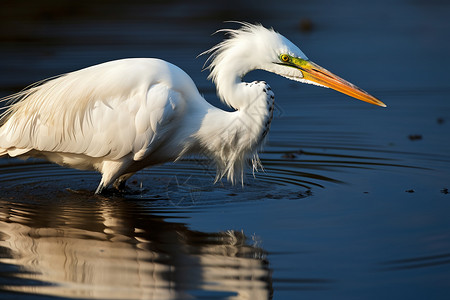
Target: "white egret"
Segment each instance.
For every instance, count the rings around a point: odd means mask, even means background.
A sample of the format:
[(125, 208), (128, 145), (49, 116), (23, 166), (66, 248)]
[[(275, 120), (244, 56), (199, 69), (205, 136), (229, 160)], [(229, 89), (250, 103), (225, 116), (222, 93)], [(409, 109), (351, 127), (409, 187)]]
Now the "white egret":
[(62, 75), (36, 84), (2, 100), (10, 101), (10, 105), (0, 117), (0, 156), (7, 155), (14, 157), (40, 157), (60, 165), (79, 169), (96, 170), (103, 175), (95, 193), (100, 193), (111, 184), (120, 190), (127, 179), (142, 168), (180, 159), (184, 155), (203, 154), (213, 159), (217, 167), (217, 180), (225, 176), (232, 182), (243, 179), (244, 168), (250, 159), (256, 169), (260, 164), (257, 152), (263, 144), (273, 119), (274, 95), (268, 84), (259, 81), (248, 83), (242, 81), (243, 76), (252, 70), (261, 69), (281, 75), (289, 79), (331, 88), (363, 101), (385, 107), (381, 101), (309, 60), (301, 50), (286, 38), (273, 30), (242, 22), (242, 28), (235, 30), (223, 30), (229, 37), (205, 53), (210, 55), (208, 62), (211, 73), (209, 77), (216, 85), (220, 100), (236, 110), (230, 113), (210, 105), (200, 94), (191, 78), (178, 67), (160, 59), (150, 58), (136, 58), (111, 61)]

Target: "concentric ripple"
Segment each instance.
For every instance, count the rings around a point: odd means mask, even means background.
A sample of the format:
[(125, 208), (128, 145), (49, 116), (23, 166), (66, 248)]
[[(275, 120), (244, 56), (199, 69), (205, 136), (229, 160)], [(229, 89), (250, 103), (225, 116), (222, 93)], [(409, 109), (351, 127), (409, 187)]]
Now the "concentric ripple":
[[(417, 158), (422, 154), (398, 152), (387, 150), (361, 148), (341, 147), (317, 148), (313, 147), (297, 149), (293, 146), (284, 144), (272, 144), (262, 156), (263, 170), (253, 173), (249, 170), (246, 176), (244, 185), (233, 186), (224, 179), (215, 184), (215, 170), (209, 161), (203, 158), (185, 159), (178, 162), (149, 168), (139, 172), (129, 180), (127, 190), (118, 196), (156, 201), (163, 206), (185, 207), (204, 205), (213, 205), (236, 201), (248, 201), (266, 199), (300, 199), (312, 194), (314, 189), (322, 189), (330, 185), (347, 183), (342, 175), (355, 169), (395, 171), (413, 169), (428, 169), (434, 159), (435, 163), (450, 162), (447, 157), (428, 157), (422, 155), (427, 164), (417, 165)], [(15, 198), (25, 195), (51, 195), (56, 192), (68, 191), (92, 193), (100, 179), (101, 174), (64, 168), (53, 164), (37, 160), (24, 161), (13, 159), (0, 159), (0, 184), (3, 196)], [(408, 157), (415, 158), (408, 162)]]

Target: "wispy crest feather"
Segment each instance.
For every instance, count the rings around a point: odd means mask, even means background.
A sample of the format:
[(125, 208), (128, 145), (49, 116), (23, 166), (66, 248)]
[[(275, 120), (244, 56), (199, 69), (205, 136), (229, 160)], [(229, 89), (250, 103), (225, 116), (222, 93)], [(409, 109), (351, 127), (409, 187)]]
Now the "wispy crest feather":
[[(207, 78), (212, 80), (216, 83), (218, 75), (220, 71), (217, 67), (219, 65), (227, 58), (229, 57), (229, 51), (235, 47), (241, 44), (244, 39), (248, 37), (254, 36), (257, 31), (266, 31), (268, 30), (259, 24), (253, 24), (245, 22), (232, 21), (233, 23), (237, 23), (242, 25), (242, 27), (235, 29), (223, 29), (217, 30), (214, 34), (220, 33), (224, 33), (228, 38), (226, 39), (200, 54), (201, 55), (209, 55), (204, 65), (204, 69), (210, 69), (210, 74)], [(273, 29), (268, 29), (271, 30), (273, 33)]]
[[(227, 79), (234, 79), (236, 75), (241, 78), (246, 75), (249, 71), (260, 68), (257, 64), (242, 64), (240, 60), (247, 52), (247, 56), (252, 53), (261, 41), (261, 38), (266, 36), (272, 38), (277, 38), (278, 34), (272, 29), (268, 29), (259, 24), (255, 24), (232, 21), (243, 26), (237, 29), (220, 29), (213, 34), (223, 33), (228, 37), (210, 49), (199, 55), (209, 55), (204, 65), (204, 69), (208, 69), (210, 72), (208, 79), (212, 80), (216, 85), (220, 99), (226, 104), (231, 107), (236, 107), (225, 97), (225, 93), (222, 89), (223, 85), (220, 84), (220, 81), (227, 81)], [(229, 78), (223, 78), (229, 76)]]

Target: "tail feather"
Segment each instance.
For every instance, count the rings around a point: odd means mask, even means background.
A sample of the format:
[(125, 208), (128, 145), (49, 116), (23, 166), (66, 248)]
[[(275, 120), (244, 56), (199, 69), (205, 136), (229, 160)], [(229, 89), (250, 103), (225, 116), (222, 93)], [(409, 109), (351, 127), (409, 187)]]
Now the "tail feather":
[(14, 157), (22, 155), (28, 152), (33, 149), (10, 148), (6, 149), (4, 148), (0, 148), (0, 157), (6, 155), (10, 155), (8, 156)]

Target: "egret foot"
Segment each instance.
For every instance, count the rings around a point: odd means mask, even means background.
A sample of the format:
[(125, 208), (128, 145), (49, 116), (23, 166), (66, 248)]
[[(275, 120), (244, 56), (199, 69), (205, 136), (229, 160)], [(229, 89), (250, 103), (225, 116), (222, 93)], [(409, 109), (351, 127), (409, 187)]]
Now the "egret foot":
[(126, 178), (125, 180), (121, 180), (121, 178), (117, 179), (113, 184), (113, 187), (117, 190), (121, 192), (127, 188), (126, 185)]
[(113, 187), (120, 192), (124, 192), (127, 188), (126, 185), (126, 181), (135, 173), (128, 173), (126, 174), (125, 174), (116, 179), (113, 184)]

